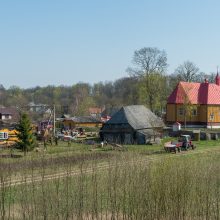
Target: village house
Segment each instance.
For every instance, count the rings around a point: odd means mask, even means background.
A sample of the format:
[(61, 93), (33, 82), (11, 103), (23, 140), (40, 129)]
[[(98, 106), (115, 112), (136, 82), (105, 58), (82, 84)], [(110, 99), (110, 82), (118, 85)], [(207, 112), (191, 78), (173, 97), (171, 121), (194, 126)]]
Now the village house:
[(215, 83), (209, 83), (206, 79), (203, 83), (183, 82), (179, 82), (174, 90), (169, 97), (167, 103), (167, 109), (166, 120), (168, 125), (173, 125), (176, 121), (188, 127), (195, 127), (216, 128), (220, 128), (220, 77), (218, 72), (215, 79)]
[(75, 116), (73, 117), (68, 117), (62, 118), (58, 120), (62, 127), (66, 129), (74, 129), (80, 127), (100, 127), (102, 126), (102, 122), (96, 118), (91, 116)]
[(100, 136), (102, 140), (112, 143), (125, 144), (145, 144), (150, 142), (151, 138), (160, 135), (160, 132), (164, 126), (163, 121), (159, 118), (152, 112), (143, 105), (134, 105), (128, 106), (123, 107), (117, 112), (113, 115), (111, 119), (104, 124), (100, 131)]
[(89, 111), (90, 116), (98, 118), (101, 118), (101, 113), (102, 113), (104, 109), (103, 108), (95, 107), (91, 107), (90, 106)]
[(101, 115), (101, 121), (105, 123), (106, 122), (111, 119), (114, 114), (120, 110), (120, 108), (118, 107), (107, 107), (109, 108), (105, 108)]
[(44, 104), (35, 104), (34, 102), (30, 102), (28, 105), (30, 112), (40, 113), (44, 113), (49, 110), (50, 110), (50, 107), (48, 105)]
[(18, 120), (19, 116), (17, 109), (12, 107), (1, 107), (0, 110), (0, 120), (3, 121), (9, 121), (16, 122)]

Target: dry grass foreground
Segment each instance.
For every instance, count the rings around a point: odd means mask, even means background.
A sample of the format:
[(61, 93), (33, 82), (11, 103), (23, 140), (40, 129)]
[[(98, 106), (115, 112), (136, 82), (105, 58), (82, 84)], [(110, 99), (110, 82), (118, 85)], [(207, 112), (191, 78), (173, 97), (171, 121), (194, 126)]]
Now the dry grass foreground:
[[(125, 154), (121, 157), (105, 158), (105, 165), (101, 165), (95, 160), (88, 164), (86, 161), (82, 160), (77, 171), (75, 166), (68, 162), (63, 166), (64, 170), (63, 175), (59, 173), (55, 176), (48, 178), (45, 174), (48, 167), (42, 166), (40, 170), (40, 180), (30, 179), (30, 172), (24, 172), (20, 184), (13, 184), (13, 179), (6, 183), (2, 171), (0, 175), (2, 184), (0, 198), (0, 213), (1, 219), (219, 219), (220, 213), (219, 209), (220, 201), (220, 166), (219, 162), (220, 156), (220, 151), (218, 147), (214, 150), (204, 149), (204, 150), (175, 155), (170, 154), (146, 157), (144, 160), (140, 160), (140, 155), (129, 155)], [(53, 164), (54, 170), (58, 169), (59, 164)], [(10, 178), (10, 173), (7, 173), (7, 182)]]

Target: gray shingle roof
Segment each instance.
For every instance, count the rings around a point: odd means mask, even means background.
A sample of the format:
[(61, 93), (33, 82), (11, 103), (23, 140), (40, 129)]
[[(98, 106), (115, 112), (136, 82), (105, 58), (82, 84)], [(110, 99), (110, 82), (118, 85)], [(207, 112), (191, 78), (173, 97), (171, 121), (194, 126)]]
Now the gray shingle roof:
[(127, 106), (123, 107), (116, 113), (113, 116), (106, 124), (106, 125), (111, 124), (130, 124), (133, 128), (137, 130), (140, 129), (156, 127), (164, 127), (164, 125), (163, 121), (147, 108), (145, 106), (141, 105), (133, 105), (131, 106)]
[(15, 114), (15, 110), (11, 108), (7, 107), (3, 108), (0, 108), (0, 114), (2, 114), (7, 115), (5, 114), (11, 115)]

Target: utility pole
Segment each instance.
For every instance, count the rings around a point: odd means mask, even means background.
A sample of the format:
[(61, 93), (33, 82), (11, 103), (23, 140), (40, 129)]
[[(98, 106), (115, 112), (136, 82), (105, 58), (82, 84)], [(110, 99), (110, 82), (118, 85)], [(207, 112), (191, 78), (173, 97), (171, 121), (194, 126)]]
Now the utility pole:
[(53, 128), (54, 138), (56, 134), (56, 114), (55, 109), (55, 105), (54, 103), (53, 110)]

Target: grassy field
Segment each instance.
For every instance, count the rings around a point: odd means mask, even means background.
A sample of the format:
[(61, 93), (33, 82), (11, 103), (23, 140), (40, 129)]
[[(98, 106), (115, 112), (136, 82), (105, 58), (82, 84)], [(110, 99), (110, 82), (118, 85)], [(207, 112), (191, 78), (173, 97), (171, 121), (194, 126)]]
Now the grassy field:
[[(12, 153), (22, 156), (18, 158), (0, 158), (0, 213), (1, 219), (220, 219), (220, 142), (216, 141), (203, 141), (195, 143), (197, 147), (195, 151), (191, 151), (174, 154), (164, 153), (162, 145), (142, 146), (128, 146), (124, 149), (112, 149), (111, 145), (104, 148), (89, 145), (72, 143), (70, 147), (66, 142), (56, 146), (48, 146), (46, 151), (36, 152), (30, 152), (25, 158), (19, 150)], [(0, 153), (5, 156), (11, 152), (6, 150)]]
[[(72, 155), (87, 154), (95, 153), (99, 152), (102, 153), (123, 151), (127, 152), (153, 154), (163, 150), (163, 144), (172, 138), (165, 138), (160, 145), (128, 145), (123, 147), (123, 149), (118, 148), (114, 148), (110, 145), (105, 146), (102, 148), (97, 144), (91, 145), (79, 143), (74, 143), (68, 144), (68, 142), (59, 142), (59, 146), (53, 145), (47, 145), (46, 149), (44, 148), (42, 143), (40, 143), (39, 152), (33, 151), (28, 153), (26, 157), (23, 156), (23, 152), (15, 149), (12, 152), (10, 149), (0, 150), (0, 156), (1, 162), (9, 162), (11, 163), (31, 159), (37, 159), (43, 155), (47, 158), (56, 157)], [(197, 147), (198, 150), (205, 148), (211, 148), (220, 146), (220, 141), (210, 140), (212, 141), (195, 141), (194, 143)], [(10, 154), (13, 154), (13, 157), (11, 158)]]
[[(71, 143), (70, 145), (66, 142), (59, 142), (59, 146), (52, 145), (48, 145), (45, 150), (41, 143), (40, 151), (33, 151), (24, 156), (22, 151), (16, 150), (1, 150), (0, 153), (0, 171), (3, 173), (8, 172), (12, 175), (19, 176), (28, 173), (32, 175), (38, 175), (41, 171), (43, 165), (45, 174), (56, 173), (63, 170), (68, 163), (74, 168), (81, 164), (81, 162), (88, 164), (92, 163), (96, 160), (96, 163), (106, 163), (110, 159), (120, 158), (125, 156), (130, 157), (136, 155), (139, 159), (143, 159), (149, 156), (152, 157), (166, 157), (170, 155), (164, 152), (163, 145), (164, 143), (170, 140), (170, 138), (167, 139), (164, 139), (160, 145), (127, 145), (122, 148), (114, 148), (110, 145), (105, 146), (102, 148), (97, 144), (93, 145), (89, 145), (77, 143)], [(217, 141), (202, 141), (198, 142), (194, 142), (197, 147), (195, 153), (199, 152), (205, 149), (214, 149), (219, 147), (220, 143)], [(13, 157), (10, 157), (12, 153)]]

